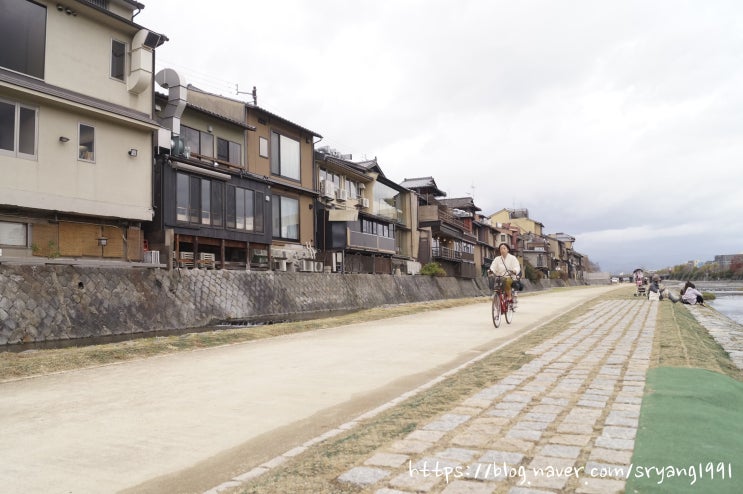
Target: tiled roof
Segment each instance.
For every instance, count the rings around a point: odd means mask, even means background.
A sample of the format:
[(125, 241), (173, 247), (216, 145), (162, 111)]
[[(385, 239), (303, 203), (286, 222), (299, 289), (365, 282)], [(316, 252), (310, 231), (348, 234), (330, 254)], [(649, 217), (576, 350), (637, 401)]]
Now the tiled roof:
[(455, 208), (470, 211), (481, 211), (481, 208), (477, 207), (474, 203), (472, 197), (464, 197), (460, 198), (440, 199), (439, 201), (441, 204), (451, 208)]

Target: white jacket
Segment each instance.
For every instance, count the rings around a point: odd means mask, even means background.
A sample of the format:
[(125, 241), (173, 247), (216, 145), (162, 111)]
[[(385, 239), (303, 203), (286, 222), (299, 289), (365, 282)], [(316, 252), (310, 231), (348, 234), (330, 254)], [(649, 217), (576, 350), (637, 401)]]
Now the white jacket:
[(495, 276), (506, 276), (509, 270), (509, 275), (513, 278), (521, 273), (520, 265), (517, 258), (513, 254), (508, 253), (505, 258), (499, 255), (493, 260), (489, 269), (493, 272)]

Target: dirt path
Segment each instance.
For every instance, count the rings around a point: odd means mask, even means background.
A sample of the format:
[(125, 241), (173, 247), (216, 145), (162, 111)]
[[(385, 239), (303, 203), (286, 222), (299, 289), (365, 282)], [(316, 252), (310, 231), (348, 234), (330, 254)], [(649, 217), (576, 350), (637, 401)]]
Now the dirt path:
[(0, 384), (0, 420), (3, 424), (3, 440), (0, 444), (0, 483), (6, 492), (202, 492), (271, 458), (398, 395), (522, 332), (613, 288), (610, 286), (558, 291), (524, 297), (514, 324), (495, 330), (489, 319), (489, 305), (480, 304), (385, 320), (357, 324), (219, 348), (190, 352)]

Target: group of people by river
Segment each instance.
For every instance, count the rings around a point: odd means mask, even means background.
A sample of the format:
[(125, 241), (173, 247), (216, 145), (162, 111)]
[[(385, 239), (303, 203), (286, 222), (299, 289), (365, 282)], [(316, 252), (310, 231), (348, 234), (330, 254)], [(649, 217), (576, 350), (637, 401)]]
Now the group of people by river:
[(685, 304), (694, 305), (698, 304), (704, 306), (704, 300), (702, 294), (691, 281), (687, 281), (681, 289), (678, 295), (667, 288), (661, 281), (659, 275), (653, 275), (652, 280), (648, 288), (648, 297), (652, 299), (657, 297), (658, 300), (668, 299), (675, 303), (680, 301)]

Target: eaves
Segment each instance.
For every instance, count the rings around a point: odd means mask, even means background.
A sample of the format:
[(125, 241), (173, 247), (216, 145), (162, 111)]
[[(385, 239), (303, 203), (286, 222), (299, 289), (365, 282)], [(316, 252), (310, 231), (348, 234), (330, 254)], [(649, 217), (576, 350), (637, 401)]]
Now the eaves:
[(43, 82), (37, 79), (0, 68), (0, 87), (5, 87), (22, 92), (34, 94), (38, 97), (47, 101), (54, 102), (62, 106), (76, 106), (97, 113), (102, 113), (114, 116), (148, 128), (155, 129), (160, 128), (159, 124), (147, 114), (133, 109), (88, 96)]

